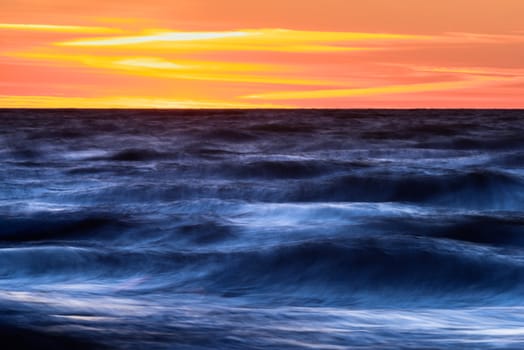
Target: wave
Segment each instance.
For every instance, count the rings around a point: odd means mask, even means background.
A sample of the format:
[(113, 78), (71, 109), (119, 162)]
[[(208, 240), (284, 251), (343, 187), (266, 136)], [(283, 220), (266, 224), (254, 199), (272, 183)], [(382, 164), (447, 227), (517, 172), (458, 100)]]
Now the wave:
[(474, 249), (464, 246), (433, 242), (428, 243), (410, 239), (362, 239), (351, 243), (315, 242), (240, 254), (230, 258), (228, 264), (213, 275), (214, 283), (212, 287), (226, 296), (275, 295), (279, 298), (294, 297), (316, 300), (322, 304), (341, 303), (370, 303), (382, 299), (381, 305), (402, 301), (434, 305), (442, 303), (437, 299), (486, 303), (492, 298), (516, 299), (524, 286), (524, 265), (489, 250)]
[(185, 152), (191, 155), (199, 158), (208, 159), (229, 159), (235, 156), (241, 155), (241, 153), (221, 148), (215, 145), (206, 145), (202, 146), (201, 144), (197, 145), (198, 144), (190, 144), (185, 150)]
[(130, 228), (131, 224), (122, 217), (108, 213), (81, 213), (77, 212), (69, 213), (55, 213), (44, 212), (24, 217), (21, 215), (14, 217), (5, 217), (0, 220), (0, 242), (32, 242), (54, 240), (100, 239), (104, 238), (114, 237), (116, 233)]
[(524, 218), (520, 215), (512, 215), (508, 213), (502, 213), (490, 215), (486, 214), (459, 214), (447, 215), (442, 213), (438, 215), (390, 217), (375, 217), (368, 222), (366, 227), (374, 231), (390, 235), (411, 235), (423, 237), (429, 237), (442, 238), (478, 244), (483, 244), (501, 247), (522, 247), (524, 244)]
[(92, 281), (98, 279), (102, 279), (111, 286), (111, 281), (116, 282), (133, 278), (149, 278), (149, 288), (158, 285), (164, 286), (168, 284), (182, 286), (193, 281), (194, 274), (206, 270), (218, 257), (208, 253), (173, 252), (160, 249), (144, 249), (128, 247), (73, 247), (65, 245), (46, 245), (44, 246), (35, 246), (0, 248), (0, 284), (15, 282), (22, 287), (28, 283), (36, 285), (61, 281), (75, 281), (79, 280)]
[(287, 179), (310, 178), (333, 173), (344, 168), (344, 164), (338, 164), (334, 163), (328, 164), (325, 162), (316, 160), (308, 161), (290, 161), (268, 160), (255, 161), (244, 164), (232, 164), (223, 168), (224, 175), (238, 178)]
[(148, 161), (168, 158), (171, 156), (167, 153), (159, 152), (153, 149), (128, 148), (114, 153), (107, 156), (99, 156), (86, 159), (89, 160), (96, 160), (119, 161), (126, 161), (133, 162)]
[(460, 150), (481, 150), (486, 152), (496, 150), (500, 151), (516, 149), (524, 147), (524, 138), (520, 135), (511, 134), (502, 136), (494, 139), (488, 132), (484, 135), (478, 135), (469, 137), (465, 137), (460, 135), (453, 137), (448, 138), (450, 139), (444, 141), (430, 138), (419, 142), (418, 147), (423, 148), (451, 149)]
[(476, 170), (468, 172), (458, 172), (454, 174), (434, 175), (408, 174), (370, 174), (342, 176), (329, 181), (305, 188), (295, 197), (296, 200), (311, 201), (344, 201), (367, 202), (406, 202), (423, 203), (471, 208), (511, 209), (520, 208), (524, 193), (524, 181), (519, 177), (498, 171), (482, 170)]
[(493, 163), (499, 166), (508, 167), (514, 167), (519, 168), (524, 167), (524, 152), (511, 152), (508, 154), (504, 154), (494, 158)]
[(249, 127), (249, 129), (255, 132), (280, 133), (286, 134), (291, 133), (310, 133), (316, 130), (316, 126), (313, 124), (307, 124), (302, 121), (295, 121), (293, 122), (279, 123), (269, 122), (271, 123), (256, 124)]
[(151, 150), (137, 149), (127, 149), (117, 153), (110, 157), (110, 160), (121, 161), (143, 161), (159, 159), (165, 157), (165, 155), (159, 152)]
[[(343, 170), (336, 174), (337, 165), (330, 170), (336, 172), (327, 175), (320, 164), (296, 163), (279, 164), (272, 162), (256, 162), (246, 166), (234, 166), (222, 169), (221, 173), (212, 166), (195, 172), (191, 169), (178, 172), (178, 178), (163, 180), (162, 185), (146, 180), (101, 188), (99, 192), (73, 193), (74, 197), (87, 202), (128, 202), (193, 200), (207, 198), (214, 198), (222, 200), (241, 200), (282, 203), (291, 202), (394, 202), (457, 208), (499, 210), (521, 210), (524, 206), (524, 180), (519, 176), (496, 170), (487, 170), (457, 171), (452, 174), (399, 174), (353, 171), (353, 174), (345, 175)], [(239, 180), (231, 182), (231, 176)], [(341, 168), (353, 165), (345, 164)]]
[(202, 135), (202, 140), (210, 140), (232, 142), (248, 142), (257, 140), (258, 137), (255, 135), (246, 131), (232, 129), (214, 128), (213, 130), (207, 131)]
[(130, 278), (143, 278), (148, 282), (137, 286), (134, 291), (155, 290), (184, 294), (198, 289), (207, 294), (231, 298), (257, 298), (258, 302), (339, 305), (343, 304), (378, 305), (405, 303), (416, 305), (435, 305), (465, 302), (470, 304), (498, 302), (515, 303), (524, 289), (524, 262), (507, 255), (501, 255), (495, 250), (435, 241), (422, 241), (415, 239), (368, 238), (349, 241), (316, 241), (236, 252), (170, 252), (160, 250), (119, 250), (55, 246), (0, 249), (0, 276), (15, 281), (19, 285), (95, 279), (114, 280), (116, 285)]
[(95, 340), (86, 339), (64, 334), (52, 334), (45, 331), (32, 329), (32, 327), (22, 327), (19, 325), (10, 324), (5, 316), (0, 321), (0, 336), (4, 344), (9, 347), (24, 350), (68, 349), (88, 350), (95, 349), (108, 349), (102, 344), (98, 344)]

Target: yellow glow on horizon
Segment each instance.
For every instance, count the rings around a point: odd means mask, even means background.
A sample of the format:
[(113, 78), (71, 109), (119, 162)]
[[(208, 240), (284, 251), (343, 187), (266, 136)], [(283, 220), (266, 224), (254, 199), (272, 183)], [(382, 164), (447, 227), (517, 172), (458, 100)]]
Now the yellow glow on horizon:
[(128, 108), (133, 109), (137, 108), (154, 109), (184, 109), (188, 108), (207, 109), (236, 108), (246, 109), (261, 108), (291, 108), (290, 106), (275, 104), (255, 104), (238, 102), (195, 100), (178, 100), (154, 97), (135, 97), (131, 96), (125, 97), (120, 96), (108, 97), (72, 97), (50, 96), (10, 96), (0, 95), (0, 105), (3, 108), (102, 108)]

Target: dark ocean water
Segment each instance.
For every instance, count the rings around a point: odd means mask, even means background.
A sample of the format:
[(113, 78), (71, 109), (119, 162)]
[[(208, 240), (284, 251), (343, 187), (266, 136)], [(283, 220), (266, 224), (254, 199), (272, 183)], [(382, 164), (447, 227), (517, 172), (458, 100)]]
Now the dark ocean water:
[(113, 348), (140, 349), (524, 349), (524, 111), (468, 110), (227, 111), (1, 110), (0, 119), (0, 341), (14, 348), (53, 349)]

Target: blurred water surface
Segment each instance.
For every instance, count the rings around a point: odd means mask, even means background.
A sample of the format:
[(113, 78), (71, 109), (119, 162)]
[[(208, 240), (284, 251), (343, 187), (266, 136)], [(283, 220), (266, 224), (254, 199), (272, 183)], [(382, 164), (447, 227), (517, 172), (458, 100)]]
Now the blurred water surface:
[(524, 349), (524, 112), (507, 110), (344, 110), (164, 111), (132, 110), (0, 110), (0, 336), (27, 348), (272, 349)]

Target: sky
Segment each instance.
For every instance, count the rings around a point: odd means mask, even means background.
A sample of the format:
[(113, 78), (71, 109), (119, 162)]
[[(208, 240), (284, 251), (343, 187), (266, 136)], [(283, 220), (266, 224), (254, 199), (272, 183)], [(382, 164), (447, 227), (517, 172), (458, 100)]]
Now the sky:
[(75, 108), (524, 108), (524, 0), (173, 0), (0, 0), (0, 107)]

